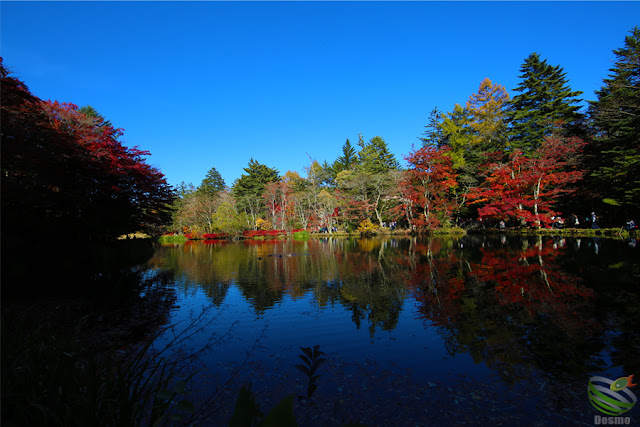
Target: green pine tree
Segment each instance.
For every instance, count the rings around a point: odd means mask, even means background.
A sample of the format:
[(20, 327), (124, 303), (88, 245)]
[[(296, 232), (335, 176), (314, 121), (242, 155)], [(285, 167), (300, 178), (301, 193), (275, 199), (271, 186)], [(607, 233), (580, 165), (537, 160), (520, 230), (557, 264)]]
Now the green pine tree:
[(568, 136), (574, 136), (579, 134), (579, 126), (583, 116), (580, 113), (578, 104), (581, 100), (577, 98), (583, 92), (571, 90), (566, 79), (566, 73), (558, 66), (551, 66), (536, 53), (532, 53), (525, 61), (520, 70), (522, 75), (518, 76), (523, 80), (513, 91), (520, 93), (509, 102), (508, 120), (510, 124), (509, 137), (511, 147), (522, 149), (525, 153), (530, 154), (540, 146), (544, 138), (561, 129), (562, 134)]
[(445, 137), (443, 133), (442, 125), (444, 118), (443, 113), (436, 107), (430, 112), (428, 123), (425, 127), (424, 136), (418, 138), (422, 143), (422, 147), (430, 146), (434, 146), (437, 148), (441, 148), (445, 143)]
[(352, 170), (356, 165), (358, 161), (358, 156), (356, 151), (348, 139), (342, 147), (343, 154), (336, 159), (332, 166), (332, 170), (335, 176), (339, 173), (344, 170)]
[(376, 136), (367, 143), (364, 143), (362, 136), (359, 135), (359, 144), (361, 148), (359, 154), (359, 169), (368, 173), (376, 174), (399, 169), (399, 164), (392, 153), (389, 150), (385, 140), (381, 136)]
[(212, 167), (209, 171), (198, 188), (198, 191), (209, 196), (215, 196), (225, 189), (225, 183), (222, 177), (215, 167)]
[(595, 182), (596, 190), (606, 203), (616, 206), (621, 206), (627, 215), (639, 214), (640, 208), (640, 28), (635, 26), (625, 38), (624, 47), (613, 51), (616, 57), (615, 65), (610, 70), (609, 78), (604, 79), (604, 86), (596, 92), (597, 100), (590, 103), (590, 115), (595, 132), (591, 158), (593, 167), (591, 177)]
[(280, 180), (279, 172), (275, 169), (269, 167), (258, 162), (251, 158), (248, 165), (244, 170), (247, 174), (244, 174), (234, 182), (233, 188), (233, 192), (236, 197), (241, 197), (245, 196), (254, 197), (260, 197), (262, 194), (267, 183), (271, 182), (275, 182)]

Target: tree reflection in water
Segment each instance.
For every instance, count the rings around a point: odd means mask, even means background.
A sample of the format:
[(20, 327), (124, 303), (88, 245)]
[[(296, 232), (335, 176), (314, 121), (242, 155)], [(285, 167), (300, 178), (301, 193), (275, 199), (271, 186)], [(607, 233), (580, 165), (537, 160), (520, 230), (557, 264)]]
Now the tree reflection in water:
[[(639, 367), (630, 354), (640, 354), (636, 307), (620, 298), (638, 298), (638, 290), (625, 284), (638, 278), (638, 264), (623, 242), (600, 242), (597, 262), (592, 262), (593, 250), (575, 240), (546, 237), (514, 238), (467, 237), (462, 238), (346, 239), (325, 238), (302, 241), (287, 240), (201, 243), (195, 242), (181, 246), (159, 247), (151, 264), (174, 270), (179, 285), (185, 292), (199, 286), (216, 306), (223, 302), (231, 286), (236, 286), (257, 315), (279, 308), (288, 296), (294, 300), (312, 296), (319, 309), (341, 305), (357, 328), (367, 327), (372, 340), (378, 330), (395, 331), (403, 312), (416, 306), (426, 328), (436, 327), (450, 356), (467, 352), (476, 363), (483, 363), (499, 374), (503, 381), (511, 383), (530, 376), (535, 369), (557, 376), (571, 376), (600, 371), (611, 364), (602, 357), (606, 352), (627, 369)], [(607, 250), (624, 260), (623, 267), (609, 274), (605, 258)], [(606, 284), (615, 284), (619, 292), (607, 292)]]

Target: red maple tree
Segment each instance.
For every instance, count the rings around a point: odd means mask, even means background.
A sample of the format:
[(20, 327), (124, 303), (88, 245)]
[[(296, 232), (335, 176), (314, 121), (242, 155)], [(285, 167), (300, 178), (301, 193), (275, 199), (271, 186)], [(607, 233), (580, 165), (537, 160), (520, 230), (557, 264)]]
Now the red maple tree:
[(430, 145), (413, 151), (405, 158), (410, 166), (400, 184), (399, 188), (401, 205), (398, 210), (400, 214), (406, 218), (412, 229), (430, 229), (451, 221), (452, 214), (455, 204), (450, 191), (457, 186), (456, 175), (452, 167), (453, 162), (448, 154), (451, 150), (447, 148), (438, 149)]
[(148, 152), (124, 146), (119, 140), (123, 130), (115, 128), (98, 115), (92, 115), (72, 104), (44, 101), (31, 94), (24, 83), (10, 76), (0, 61), (0, 74), (2, 78), (2, 189), (3, 230), (19, 230), (23, 239), (27, 230), (31, 230), (38, 236), (51, 238), (64, 235), (69, 241), (86, 241), (90, 239), (109, 239), (119, 235), (138, 231), (155, 232), (162, 225), (170, 220), (170, 206), (174, 194), (161, 172), (144, 162)]
[(506, 163), (492, 163), (487, 166), (488, 174), (482, 187), (473, 189), (469, 196), (473, 203), (484, 203), (478, 210), (479, 217), (505, 220), (516, 219), (522, 224), (534, 225), (539, 228), (543, 225), (548, 225), (553, 221), (551, 217), (561, 214), (554, 210), (554, 203), (559, 196), (575, 191), (568, 186), (582, 178), (584, 171), (576, 169), (576, 160), (584, 145), (583, 141), (578, 138), (567, 138), (551, 137), (546, 139), (539, 149), (530, 157), (525, 156), (521, 151), (517, 150), (510, 154), (509, 159)]

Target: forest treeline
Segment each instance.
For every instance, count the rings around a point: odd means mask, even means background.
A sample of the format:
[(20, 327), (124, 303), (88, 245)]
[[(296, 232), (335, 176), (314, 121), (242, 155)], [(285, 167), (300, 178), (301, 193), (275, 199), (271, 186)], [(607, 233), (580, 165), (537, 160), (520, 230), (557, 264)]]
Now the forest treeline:
[(251, 159), (242, 176), (228, 188), (217, 170), (213, 167), (199, 186), (181, 183), (174, 209), (172, 231), (198, 235), (223, 232), (236, 233), (242, 230), (281, 229), (369, 230), (393, 223), (413, 231), (468, 225), (477, 221), (492, 224), (501, 221), (514, 226), (548, 227), (560, 216), (575, 215), (582, 222), (595, 211), (601, 224), (619, 226), (640, 213), (640, 30), (636, 26), (625, 39), (623, 47), (614, 51), (616, 60), (594, 101), (587, 101), (587, 108), (580, 108), (582, 92), (571, 90), (565, 71), (533, 53), (522, 64), (519, 84), (510, 95), (503, 86), (485, 78), (465, 104), (457, 104), (448, 113), (435, 108), (431, 113), (419, 146), (404, 157), (409, 166), (403, 170), (380, 135), (367, 140), (360, 134), (355, 146), (348, 138), (342, 147), (342, 154), (331, 163), (312, 160), (305, 168), (304, 176), (290, 170), (281, 176), (279, 171)]
[(472, 222), (494, 223), (501, 220), (514, 226), (547, 227), (555, 216), (574, 214), (583, 219), (594, 210), (603, 224), (619, 225), (640, 214), (640, 29), (636, 26), (625, 39), (622, 47), (613, 51), (616, 59), (595, 99), (580, 109), (582, 92), (571, 90), (564, 70), (533, 53), (522, 64), (519, 84), (510, 95), (503, 86), (486, 78), (464, 104), (456, 104), (450, 112), (433, 109), (418, 146), (405, 156), (408, 167), (402, 168), (381, 136), (344, 142), (341, 155), (332, 162), (311, 160), (302, 175), (292, 171), (283, 173), (251, 158), (241, 177), (228, 187), (214, 166), (198, 186), (183, 183), (175, 189), (168, 185), (162, 173), (145, 162), (147, 152), (124, 146), (119, 139), (122, 132), (91, 107), (40, 100), (2, 65), (2, 220), (3, 242), (37, 238), (62, 238), (76, 241), (112, 239), (120, 235), (140, 231), (155, 234), (166, 231), (199, 235), (224, 232), (233, 235), (250, 229), (368, 230), (393, 223), (413, 231), (466, 225)]

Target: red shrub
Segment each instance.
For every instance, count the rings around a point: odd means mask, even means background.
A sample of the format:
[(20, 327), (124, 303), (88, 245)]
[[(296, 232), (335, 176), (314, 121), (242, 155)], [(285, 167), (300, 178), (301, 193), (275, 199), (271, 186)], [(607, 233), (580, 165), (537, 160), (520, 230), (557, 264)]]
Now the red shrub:
[(228, 237), (228, 234), (226, 233), (207, 233), (202, 235), (203, 239), (223, 239)]

